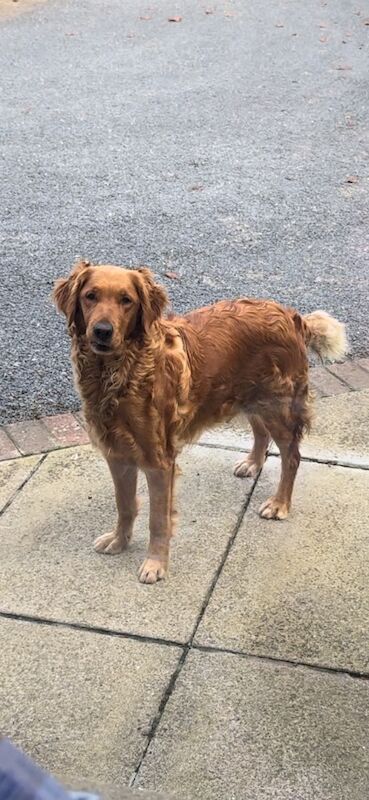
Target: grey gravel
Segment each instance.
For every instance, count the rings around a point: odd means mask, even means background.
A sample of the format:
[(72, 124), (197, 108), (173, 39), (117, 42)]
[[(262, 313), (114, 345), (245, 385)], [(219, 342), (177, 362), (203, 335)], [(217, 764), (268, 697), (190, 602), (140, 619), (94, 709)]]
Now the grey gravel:
[[(1, 123), (1, 262), (0, 369), (2, 422), (76, 407), (65, 330), (48, 299), (55, 277), (67, 272), (76, 256), (131, 265), (148, 263), (169, 287), (175, 308), (181, 311), (229, 295), (271, 296), (307, 311), (321, 306), (348, 322), (353, 354), (368, 354), (367, 314), (369, 245), (368, 208), (368, 117), (367, 44), (369, 29), (363, 22), (365, 11), (355, 0), (286, 3), (279, 0), (208, 2), (214, 13), (205, 15), (206, 4), (189, 0), (160, 0), (151, 7), (135, 0), (53, 0), (0, 25)], [(171, 15), (183, 16), (180, 23), (167, 22)], [(166, 271), (177, 272), (179, 279), (164, 278)]]

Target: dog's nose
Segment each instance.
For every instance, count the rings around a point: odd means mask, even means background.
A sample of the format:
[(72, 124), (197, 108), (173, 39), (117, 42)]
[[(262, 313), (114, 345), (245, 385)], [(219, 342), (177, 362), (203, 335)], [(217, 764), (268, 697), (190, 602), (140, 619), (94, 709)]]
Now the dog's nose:
[(100, 322), (95, 325), (93, 329), (94, 335), (96, 339), (102, 342), (107, 342), (111, 339), (113, 332), (113, 326), (108, 322)]

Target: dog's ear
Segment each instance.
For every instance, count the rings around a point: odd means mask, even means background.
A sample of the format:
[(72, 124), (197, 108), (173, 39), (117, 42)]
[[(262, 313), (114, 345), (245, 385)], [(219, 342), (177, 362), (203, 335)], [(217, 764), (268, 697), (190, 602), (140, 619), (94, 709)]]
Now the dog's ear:
[(90, 262), (82, 260), (76, 263), (73, 268), (68, 278), (61, 278), (55, 282), (53, 293), (53, 299), (58, 310), (66, 316), (68, 325), (68, 329), (71, 335), (75, 333), (80, 334), (84, 332), (84, 324), (82, 312), (78, 301), (80, 289), (87, 278), (89, 273)]
[(155, 283), (153, 273), (147, 267), (142, 267), (135, 271), (135, 285), (141, 306), (139, 316), (139, 322), (145, 333), (148, 333), (152, 323), (161, 316), (168, 301), (167, 293), (163, 287)]

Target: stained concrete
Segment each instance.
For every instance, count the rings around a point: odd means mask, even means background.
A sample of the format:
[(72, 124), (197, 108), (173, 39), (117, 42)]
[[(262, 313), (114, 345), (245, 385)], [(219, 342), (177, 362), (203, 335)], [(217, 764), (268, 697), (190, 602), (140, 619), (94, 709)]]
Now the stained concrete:
[(9, 737), (43, 768), (62, 777), (66, 784), (74, 785), (83, 779), (90, 789), (97, 783), (107, 783), (120, 787), (127, 785), (144, 748), (148, 731), (180, 654), (177, 648), (131, 641), (85, 632), (11, 620), (1, 618), (0, 623), (0, 675), (1, 733)]
[(139, 786), (169, 791), (179, 798), (209, 800), (356, 800), (363, 800), (369, 794), (369, 685), (367, 681), (301, 668), (274, 664), (222, 653), (213, 654), (192, 652), (177, 682), (176, 690), (169, 702), (139, 774)]
[(369, 471), (309, 463), (302, 464), (298, 474), (290, 517), (284, 522), (263, 520), (257, 514), (258, 507), (276, 488), (281, 461), (274, 457), (270, 457), (259, 481), (239, 532), (205, 614), (197, 636), (197, 643), (230, 648), (249, 653), (324, 665), (346, 670), (369, 671), (369, 596), (368, 592), (369, 578)]
[(172, 544), (172, 558), (169, 579), (153, 587), (139, 585), (136, 572), (144, 557), (148, 540), (148, 501), (145, 493), (133, 540), (128, 551), (117, 556), (102, 556), (93, 551), (92, 543), (97, 535), (112, 528), (115, 518), (112, 482), (104, 460), (88, 447), (75, 448), (50, 454), (33, 478), (3, 516), (0, 550), (1, 609), (8, 611), (76, 622), (180, 641), (188, 640), (223, 553), (253, 482), (236, 480), (231, 472), (238, 453), (196, 446), (190, 449), (180, 462), (184, 473), (179, 482), (178, 507), (180, 511), (177, 534)]

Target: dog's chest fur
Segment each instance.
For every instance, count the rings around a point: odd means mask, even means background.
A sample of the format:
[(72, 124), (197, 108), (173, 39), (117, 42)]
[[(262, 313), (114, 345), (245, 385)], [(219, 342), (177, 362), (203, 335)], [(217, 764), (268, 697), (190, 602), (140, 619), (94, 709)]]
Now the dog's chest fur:
[(84, 343), (77, 340), (72, 343), (72, 358), (76, 383), (82, 398), (85, 417), (92, 442), (108, 457), (115, 457), (142, 467), (164, 467), (179, 449), (181, 422), (188, 419), (189, 409), (190, 374), (187, 360), (181, 348), (174, 341), (168, 349), (150, 348), (143, 351), (134, 346), (129, 348), (122, 359), (114, 360), (99, 357), (91, 353)]

